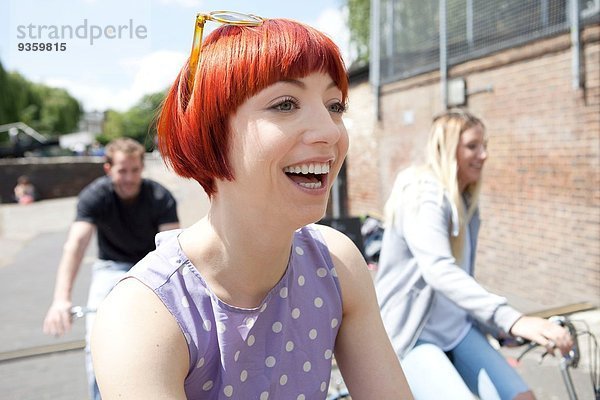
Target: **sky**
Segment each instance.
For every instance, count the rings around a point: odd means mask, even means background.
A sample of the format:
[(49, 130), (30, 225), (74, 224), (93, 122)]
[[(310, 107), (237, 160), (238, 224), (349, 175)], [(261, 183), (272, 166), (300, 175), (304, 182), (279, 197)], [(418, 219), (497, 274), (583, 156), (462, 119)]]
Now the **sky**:
[[(50, 86), (63, 88), (80, 101), (85, 111), (102, 111), (109, 109), (125, 111), (139, 101), (143, 95), (163, 90), (172, 83), (190, 52), (196, 13), (218, 10), (228, 10), (249, 13), (269, 18), (290, 18), (309, 24), (328, 34), (340, 47), (346, 63), (350, 63), (349, 37), (343, 12), (346, 0), (305, 0), (286, 2), (259, 0), (72, 0), (0, 0), (0, 61), (5, 69), (18, 72), (30, 80)], [(52, 43), (51, 50), (32, 50), (36, 43)], [(219, 24), (207, 22), (204, 33), (204, 37)]]

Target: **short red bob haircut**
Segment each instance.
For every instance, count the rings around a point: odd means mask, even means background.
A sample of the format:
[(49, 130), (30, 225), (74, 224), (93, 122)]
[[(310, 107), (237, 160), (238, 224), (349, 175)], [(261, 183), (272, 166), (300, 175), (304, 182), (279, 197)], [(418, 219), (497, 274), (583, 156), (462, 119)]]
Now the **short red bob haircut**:
[(195, 179), (210, 197), (216, 192), (215, 179), (234, 180), (228, 157), (229, 141), (229, 119), (243, 102), (265, 88), (281, 80), (302, 78), (314, 72), (324, 72), (329, 74), (342, 93), (342, 101), (346, 103), (348, 91), (348, 80), (345, 67), (338, 48), (330, 38), (316, 29), (294, 21), (282, 19), (266, 19), (262, 25), (254, 27), (223, 25), (207, 36), (203, 44), (191, 97), (187, 88), (188, 64), (183, 67), (165, 99), (157, 124), (159, 149), (166, 163), (181, 176)]

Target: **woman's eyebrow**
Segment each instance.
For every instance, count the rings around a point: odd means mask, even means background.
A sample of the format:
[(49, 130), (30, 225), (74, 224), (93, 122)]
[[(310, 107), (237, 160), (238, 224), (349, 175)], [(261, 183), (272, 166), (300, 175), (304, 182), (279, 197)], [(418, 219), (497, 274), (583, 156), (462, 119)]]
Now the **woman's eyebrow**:
[(282, 83), (288, 83), (299, 87), (303, 89), (307, 88), (306, 87), (306, 84), (303, 82), (299, 80), (295, 79), (283, 79), (279, 82)]
[[(306, 87), (306, 84), (300, 80), (296, 79), (292, 79), (290, 78), (288, 79), (283, 79), (279, 82), (282, 83), (287, 83), (295, 85), (303, 89), (307, 88)], [(332, 87), (337, 87), (337, 85), (332, 79), (331, 81), (327, 87), (327, 89), (334, 88)]]

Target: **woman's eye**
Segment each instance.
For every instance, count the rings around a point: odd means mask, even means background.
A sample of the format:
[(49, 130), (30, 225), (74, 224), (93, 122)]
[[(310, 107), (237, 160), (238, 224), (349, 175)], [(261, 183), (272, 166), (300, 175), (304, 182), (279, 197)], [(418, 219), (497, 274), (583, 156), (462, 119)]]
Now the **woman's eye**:
[(346, 111), (346, 107), (343, 103), (339, 102), (337, 102), (332, 104), (328, 107), (330, 112), (339, 113), (343, 113)]
[(299, 108), (297, 102), (293, 99), (285, 99), (280, 102), (274, 105), (273, 108), (280, 111), (291, 111), (295, 109), (295, 108)]

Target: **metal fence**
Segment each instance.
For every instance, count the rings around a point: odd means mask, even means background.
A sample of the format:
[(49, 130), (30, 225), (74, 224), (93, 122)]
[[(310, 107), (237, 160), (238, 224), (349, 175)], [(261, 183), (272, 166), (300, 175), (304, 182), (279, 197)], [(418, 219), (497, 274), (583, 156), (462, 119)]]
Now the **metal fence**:
[(443, 60), (448, 67), (504, 49), (524, 44), (531, 41), (570, 31), (573, 21), (570, 14), (576, 8), (579, 15), (578, 23), (582, 25), (595, 24), (600, 21), (600, 0), (579, 0), (574, 4), (569, 0), (373, 0), (373, 6), (378, 11), (373, 15), (376, 28), (372, 32), (377, 38), (378, 51), (372, 56), (378, 56), (379, 84), (388, 83), (438, 69), (440, 65), (440, 47)]

